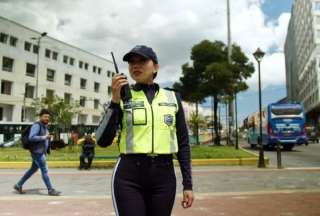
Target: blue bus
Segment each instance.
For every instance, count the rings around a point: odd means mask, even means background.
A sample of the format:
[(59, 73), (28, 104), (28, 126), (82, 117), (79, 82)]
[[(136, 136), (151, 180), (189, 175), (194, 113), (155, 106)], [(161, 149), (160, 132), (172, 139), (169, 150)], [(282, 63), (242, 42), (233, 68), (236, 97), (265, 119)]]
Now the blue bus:
[[(305, 115), (303, 105), (296, 103), (273, 103), (268, 105), (267, 109), (264, 109), (263, 113), (262, 124), (263, 125), (262, 132), (262, 143), (264, 147), (274, 148), (278, 142), (282, 145), (284, 150), (291, 150), (296, 145), (307, 144), (307, 139), (305, 123)], [(248, 128), (248, 143), (252, 146), (250, 147), (254, 147), (258, 144), (259, 128), (259, 124), (256, 124), (256, 122), (260, 122), (255, 118), (259, 118), (259, 113), (255, 113), (253, 123), (248, 125), (252, 126)]]

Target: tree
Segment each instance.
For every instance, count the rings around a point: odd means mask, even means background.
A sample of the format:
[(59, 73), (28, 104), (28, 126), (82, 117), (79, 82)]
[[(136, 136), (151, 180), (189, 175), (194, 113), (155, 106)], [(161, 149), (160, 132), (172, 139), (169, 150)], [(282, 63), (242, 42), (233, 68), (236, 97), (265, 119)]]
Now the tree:
[[(201, 74), (197, 73), (195, 69), (187, 63), (183, 65), (182, 66), (182, 72), (183, 76), (180, 78), (180, 82), (178, 82), (174, 83), (173, 88), (178, 91), (181, 95), (183, 100), (197, 104), (196, 105), (196, 111), (195, 115), (198, 116), (198, 104), (202, 102), (204, 98), (204, 96), (200, 90), (201, 82)], [(195, 122), (195, 128), (197, 128), (193, 131), (196, 138), (196, 144), (200, 145), (199, 144), (199, 136), (198, 132), (199, 130), (199, 126), (197, 122)]]
[(190, 128), (194, 137), (197, 139), (198, 133), (199, 128), (204, 128), (208, 125), (207, 124), (203, 116), (198, 114), (194, 112), (192, 112), (190, 116), (189, 122), (188, 122), (190, 126)]
[[(191, 55), (191, 59), (193, 62), (193, 66), (189, 66), (188, 64), (183, 65), (183, 77), (180, 78), (180, 83), (174, 85), (185, 97), (188, 101), (194, 102), (202, 100), (206, 97), (212, 96), (214, 100), (213, 106), (214, 112), (214, 128), (216, 136), (214, 142), (216, 145), (220, 145), (220, 137), (218, 131), (217, 111), (219, 100), (223, 95), (228, 95), (232, 98), (235, 93), (245, 90), (249, 87), (245, 82), (246, 79), (251, 76), (254, 71), (253, 63), (249, 63), (248, 59), (238, 45), (233, 44), (232, 55), (232, 63), (228, 63), (227, 47), (223, 42), (219, 41), (212, 42), (208, 40), (204, 40), (192, 47)], [(191, 99), (197, 99), (194, 101)]]
[(73, 117), (81, 111), (78, 110), (79, 106), (78, 102), (67, 103), (62, 99), (56, 95), (53, 97), (45, 97), (34, 99), (34, 100), (32, 104), (35, 108), (37, 113), (43, 108), (47, 108), (51, 114), (50, 117), (51, 126), (53, 129), (55, 137), (55, 139), (59, 139), (59, 133), (66, 130), (71, 128), (72, 122)]

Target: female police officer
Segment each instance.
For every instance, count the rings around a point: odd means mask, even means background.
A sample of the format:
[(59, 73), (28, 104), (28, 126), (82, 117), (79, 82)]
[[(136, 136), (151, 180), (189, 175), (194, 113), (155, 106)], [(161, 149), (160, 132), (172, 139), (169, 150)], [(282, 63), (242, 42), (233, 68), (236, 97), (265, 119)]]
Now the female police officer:
[(121, 102), (121, 88), (128, 84), (126, 77), (120, 74), (115, 75), (112, 79), (112, 100), (105, 117), (107, 118), (105, 133), (98, 142), (99, 145), (105, 147), (111, 144), (119, 124), (121, 128), (119, 144), (120, 156), (115, 167), (112, 179), (112, 192), (113, 202), (116, 214), (122, 216), (170, 216), (174, 203), (176, 188), (176, 178), (172, 160), (172, 156), (176, 152), (183, 178), (183, 198), (182, 205), (185, 209), (192, 206), (193, 198), (190, 158), (190, 150), (187, 129), (180, 97), (174, 92), (160, 88), (158, 84), (153, 82), (159, 68), (157, 56), (152, 49), (146, 46), (136, 46), (122, 58), (128, 62), (130, 76), (137, 82), (131, 88), (132, 99), (126, 103)]

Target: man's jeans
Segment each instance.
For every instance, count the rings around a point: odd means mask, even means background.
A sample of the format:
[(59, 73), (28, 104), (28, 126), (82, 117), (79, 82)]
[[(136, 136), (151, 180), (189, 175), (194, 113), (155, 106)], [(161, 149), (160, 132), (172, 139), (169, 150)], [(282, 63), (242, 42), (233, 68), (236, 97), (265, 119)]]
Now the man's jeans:
[(48, 175), (48, 170), (46, 162), (46, 158), (45, 154), (33, 153), (31, 153), (32, 159), (32, 163), (31, 167), (24, 175), (17, 184), (17, 186), (22, 187), (25, 182), (40, 168), (42, 176), (42, 178), (49, 192), (50, 191), (52, 190), (52, 186)]

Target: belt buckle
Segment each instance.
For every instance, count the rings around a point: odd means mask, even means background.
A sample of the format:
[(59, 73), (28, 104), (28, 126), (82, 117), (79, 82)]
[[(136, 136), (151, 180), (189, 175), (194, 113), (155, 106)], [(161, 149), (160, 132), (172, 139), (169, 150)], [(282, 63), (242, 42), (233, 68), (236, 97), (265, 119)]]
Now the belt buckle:
[(158, 156), (158, 154), (152, 153), (148, 153), (147, 155), (148, 157), (152, 157), (153, 158)]

